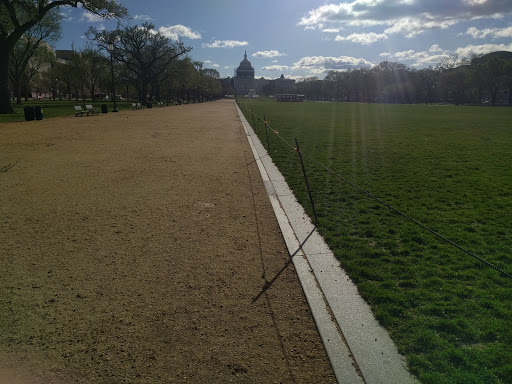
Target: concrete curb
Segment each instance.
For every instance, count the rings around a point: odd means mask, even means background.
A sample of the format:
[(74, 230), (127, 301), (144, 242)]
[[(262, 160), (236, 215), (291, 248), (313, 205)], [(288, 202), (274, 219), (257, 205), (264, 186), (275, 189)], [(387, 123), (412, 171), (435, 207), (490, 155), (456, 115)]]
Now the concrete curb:
[(237, 109), (283, 235), (303, 289), (338, 382), (345, 383), (388, 384), (419, 383), (407, 370), (405, 360), (399, 353), (386, 330), (377, 323), (368, 305), (358, 293), (357, 289), (343, 270), (334, 255), (320, 235), (300, 204), (296, 200), (283, 177), (237, 106)]

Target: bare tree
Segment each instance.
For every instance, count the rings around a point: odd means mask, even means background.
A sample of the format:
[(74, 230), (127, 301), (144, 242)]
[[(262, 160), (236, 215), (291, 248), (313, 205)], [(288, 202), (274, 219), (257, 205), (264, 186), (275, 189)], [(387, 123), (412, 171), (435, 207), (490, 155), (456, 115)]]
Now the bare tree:
[(31, 90), (33, 86), (34, 81), (41, 77), (41, 75), (45, 73), (45, 70), (53, 69), (56, 65), (56, 58), (51, 48), (44, 44), (37, 49), (29, 61), (27, 66), (22, 76), (23, 76), (21, 92), (22, 92), (24, 96), (26, 101)]
[(102, 55), (97, 51), (90, 48), (86, 48), (86, 49), (79, 53), (82, 63), (82, 67), (85, 86), (86, 86), (90, 93), (91, 98), (94, 103), (95, 100), (96, 92), (99, 85), (100, 79), (105, 78), (107, 74), (108, 63), (107, 58)]
[(127, 15), (127, 10), (115, 0), (0, 0), (0, 114), (5, 114), (13, 112), (10, 101), (9, 78), (9, 64), (11, 54), (17, 42), (22, 38), (23, 34), (32, 28), (37, 24), (53, 9), (67, 6), (76, 7), (80, 6), (87, 10), (104, 18), (121, 17)]
[[(29, 81), (44, 63), (39, 59), (47, 53), (51, 48), (46, 44), (52, 44), (60, 38), (60, 25), (61, 17), (57, 10), (53, 9), (47, 13), (45, 17), (33, 27), (26, 31), (16, 43), (10, 55), (9, 76), (17, 97), (17, 104), (21, 104), (22, 89), (27, 89)], [(28, 68), (32, 59), (32, 65)], [(34, 58), (34, 55), (39, 56)]]
[(174, 42), (160, 33), (154, 30), (154, 25), (147, 23), (143, 23), (142, 26), (129, 26), (121, 28), (119, 27), (113, 31), (99, 31), (91, 27), (87, 34), (89, 38), (97, 44), (99, 48), (108, 52), (112, 55), (115, 60), (125, 64), (128, 70), (132, 72), (141, 84), (141, 102), (146, 104), (148, 91), (148, 87), (154, 79), (162, 73), (162, 69), (166, 67), (174, 60), (185, 54), (192, 49), (186, 46), (180, 41)]

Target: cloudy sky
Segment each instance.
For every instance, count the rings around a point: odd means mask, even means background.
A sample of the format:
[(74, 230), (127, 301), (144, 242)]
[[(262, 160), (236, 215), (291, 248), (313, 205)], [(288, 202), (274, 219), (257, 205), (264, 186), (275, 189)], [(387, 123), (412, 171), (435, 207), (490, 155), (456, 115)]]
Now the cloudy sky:
[[(124, 23), (139, 24), (146, 21), (152, 23), (160, 32), (173, 39), (179, 39), (192, 48), (191, 58), (205, 62), (204, 67), (217, 69), (222, 77), (231, 76), (246, 52), (258, 77), (276, 78), (283, 74), (290, 79), (311, 76), (323, 78), (328, 70), (344, 70), (371, 66), (385, 60), (401, 62), (411, 67), (421, 68), (436, 64), (457, 54), (460, 58), (502, 50), (512, 51), (512, 0), (356, 0), (336, 1), (314, 0), (188, 0), (179, 1), (158, 0), (118, 0), (129, 9), (131, 20)], [(56, 49), (82, 48), (86, 41), (83, 33), (90, 27), (114, 29), (117, 22), (101, 20), (81, 9), (63, 8), (63, 37), (57, 44)]]

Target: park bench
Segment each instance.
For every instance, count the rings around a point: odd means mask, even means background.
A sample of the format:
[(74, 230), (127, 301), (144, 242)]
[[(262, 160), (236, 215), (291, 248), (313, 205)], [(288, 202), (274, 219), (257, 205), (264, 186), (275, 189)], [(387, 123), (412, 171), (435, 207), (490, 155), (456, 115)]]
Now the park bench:
[(87, 115), (91, 114), (93, 115), (96, 114), (94, 113), (99, 114), (99, 109), (97, 108), (93, 108), (93, 106), (91, 105), (86, 105), (85, 108), (86, 106), (86, 111)]
[(138, 109), (143, 109), (143, 106), (139, 103), (136, 104)]
[(81, 106), (74, 106), (75, 113), (75, 117), (79, 117), (78, 116), (82, 117), (84, 112), (85, 112), (82, 108)]
[(159, 107), (163, 107), (164, 105), (164, 103), (162, 102), (157, 102), (157, 103)]
[(133, 110), (137, 110), (138, 108), (136, 103), (131, 103), (132, 109)]

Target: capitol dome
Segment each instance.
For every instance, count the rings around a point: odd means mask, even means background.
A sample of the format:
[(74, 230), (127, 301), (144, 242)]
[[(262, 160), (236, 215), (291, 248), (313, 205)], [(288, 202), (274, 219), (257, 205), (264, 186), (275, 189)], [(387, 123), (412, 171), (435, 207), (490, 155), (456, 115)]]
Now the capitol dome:
[(236, 73), (235, 76), (241, 78), (250, 78), (254, 79), (255, 71), (253, 67), (252, 66), (250, 61), (248, 61), (246, 52), (245, 51), (244, 58), (240, 63), (240, 66), (236, 69)]

